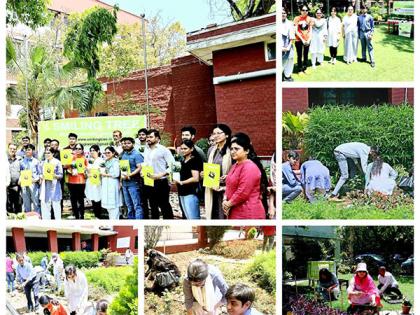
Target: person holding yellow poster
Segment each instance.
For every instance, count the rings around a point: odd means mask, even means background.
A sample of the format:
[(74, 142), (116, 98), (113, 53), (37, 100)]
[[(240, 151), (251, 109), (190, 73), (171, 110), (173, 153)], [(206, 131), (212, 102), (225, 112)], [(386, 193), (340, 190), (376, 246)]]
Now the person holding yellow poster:
[(101, 214), (102, 210), (101, 203), (101, 181), (99, 168), (106, 162), (100, 157), (100, 149), (98, 145), (92, 145), (90, 148), (90, 158), (88, 159), (87, 174), (86, 186), (85, 191), (86, 198), (91, 200), (95, 218), (101, 219)]
[[(22, 186), (22, 196), (24, 208), (25, 212), (32, 212), (32, 204), (35, 211), (39, 213), (41, 211), (39, 199), (39, 188), (40, 172), (39, 161), (33, 157), (33, 153), (35, 152), (35, 148), (33, 144), (28, 144), (25, 150), (25, 157), (20, 161), (20, 165), (21, 175), (18, 183)], [(26, 178), (28, 176), (31, 178)]]
[(57, 159), (53, 157), (53, 154), (49, 147), (47, 147), (44, 152), (45, 156), (45, 160), (41, 166), (43, 170), (43, 174), (41, 176), (40, 201), (41, 201), (41, 216), (43, 220), (51, 220), (51, 207), (53, 208), (55, 220), (61, 220), (61, 205), (62, 193), (60, 181), (63, 176), (63, 168), (61, 162)]
[(181, 163), (180, 180), (173, 180), (177, 184), (179, 199), (183, 210), (187, 219), (200, 219), (200, 211), (198, 193), (200, 173), (202, 166), (202, 161), (200, 157), (192, 154), (194, 150), (194, 142), (191, 140), (184, 140), (180, 147), (181, 152), (183, 159)]
[(77, 164), (82, 162), (82, 168), (86, 169), (88, 164), (87, 160), (84, 156), (84, 149), (83, 144), (77, 143), (74, 148), (73, 160), (71, 166), (67, 168), (68, 178), (68, 187), (70, 194), (70, 198), (73, 214), (76, 219), (84, 219), (84, 201), (86, 178), (86, 173), (79, 173), (78, 169), (80, 169)]
[[(231, 129), (226, 124), (217, 124), (213, 129), (212, 138), (213, 136), (214, 145), (208, 149), (208, 163), (219, 165), (221, 170), (219, 185), (213, 188), (206, 187), (205, 192), (205, 201), (206, 219), (225, 219), (222, 205), (225, 186), (225, 179), (232, 165), (232, 160), (230, 152)], [(204, 172), (202, 172), (200, 176), (204, 177)]]
[(109, 146), (104, 150), (105, 156), (105, 165), (106, 171), (102, 174), (101, 193), (101, 200), (103, 208), (107, 209), (108, 213), (109, 219), (114, 220), (118, 220), (120, 216), (120, 212), (119, 209), (122, 205), (122, 196), (120, 188), (120, 180), (119, 182), (120, 171), (119, 162), (117, 158), (115, 157), (116, 151), (113, 146)]

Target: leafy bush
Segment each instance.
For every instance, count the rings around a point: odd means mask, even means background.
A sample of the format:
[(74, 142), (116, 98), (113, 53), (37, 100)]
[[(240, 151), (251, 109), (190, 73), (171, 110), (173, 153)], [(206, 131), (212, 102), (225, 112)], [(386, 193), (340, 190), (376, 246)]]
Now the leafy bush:
[(74, 265), (78, 268), (90, 268), (97, 267), (100, 259), (101, 257), (101, 253), (99, 252), (90, 252), (78, 251), (76, 252), (61, 252), (60, 255), (63, 261), (65, 266), (70, 264)]
[(361, 142), (371, 145), (378, 145), (381, 149), (383, 159), (392, 166), (399, 164), (403, 165), (406, 169), (410, 169), (413, 164), (414, 152), (413, 148), (414, 114), (414, 110), (412, 106), (406, 105), (397, 105), (385, 105), (366, 107), (344, 106), (329, 106), (317, 107), (311, 110), (309, 122), (304, 137), (304, 146), (306, 153), (313, 156), (329, 168), (332, 174), (338, 171), (338, 165), (333, 154), (335, 147), (343, 143), (352, 142)]
[(134, 264), (133, 268), (129, 268), (133, 271), (125, 278), (125, 282), (120, 291), (117, 297), (115, 298), (110, 306), (109, 311), (110, 315), (138, 315), (138, 259), (137, 255), (134, 259)]
[(31, 260), (34, 267), (35, 266), (39, 266), (43, 257), (47, 254), (49, 261), (51, 257), (51, 254), (49, 253), (39, 251), (35, 251), (33, 252), (28, 252), (27, 254)]
[(204, 153), (207, 154), (209, 147), (208, 139), (206, 138), (201, 138), (194, 144), (196, 145), (203, 150)]
[(96, 268), (84, 271), (86, 275), (89, 284), (91, 284), (94, 286), (103, 288), (107, 293), (115, 293), (119, 291), (123, 286), (128, 275), (132, 274), (132, 266), (123, 266), (121, 267), (104, 267)]
[(207, 236), (209, 240), (210, 246), (210, 248), (213, 248), (216, 244), (222, 240), (225, 233), (230, 227), (226, 226), (207, 226), (206, 229)]
[(252, 279), (262, 288), (269, 292), (276, 292), (276, 254), (274, 250), (272, 251), (265, 253), (259, 255), (253, 258), (252, 262), (247, 267), (247, 271), (251, 276)]
[(236, 240), (238, 241), (222, 242), (217, 244), (212, 248), (211, 253), (213, 254), (222, 256), (227, 258), (240, 259), (247, 259), (251, 257), (255, 252), (260, 242), (256, 240), (247, 240), (249, 241), (241, 240)]

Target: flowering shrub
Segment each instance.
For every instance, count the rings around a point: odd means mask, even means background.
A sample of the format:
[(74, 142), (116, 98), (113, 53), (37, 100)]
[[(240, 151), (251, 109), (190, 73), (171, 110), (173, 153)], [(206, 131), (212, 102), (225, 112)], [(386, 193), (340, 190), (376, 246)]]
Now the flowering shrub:
[(290, 296), (287, 305), (283, 308), (288, 311), (291, 311), (293, 315), (308, 315), (306, 314), (315, 315), (347, 315), (348, 313), (340, 310), (332, 308), (326, 305), (322, 302), (319, 302), (313, 299), (309, 299), (309, 298), (303, 295), (298, 295), (296, 296)]
[(368, 206), (372, 206), (382, 210), (388, 210), (396, 208), (400, 206), (409, 205), (413, 205), (413, 200), (410, 196), (406, 194), (400, 189), (396, 189), (392, 195), (388, 196), (378, 192), (371, 193), (370, 195), (364, 194), (361, 190), (356, 191), (352, 191), (347, 194), (347, 197), (352, 201), (352, 205), (356, 207)]

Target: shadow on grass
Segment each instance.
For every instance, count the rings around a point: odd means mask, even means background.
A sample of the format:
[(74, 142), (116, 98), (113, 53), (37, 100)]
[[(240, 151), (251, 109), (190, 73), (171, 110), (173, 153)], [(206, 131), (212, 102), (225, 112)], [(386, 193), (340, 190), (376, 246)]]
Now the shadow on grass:
[(389, 46), (395, 47), (398, 51), (403, 52), (410, 53), (414, 53), (414, 41), (408, 38), (402, 37), (397, 35), (387, 34), (388, 33), (384, 34), (384, 38), (376, 43), (376, 44), (384, 46), (384, 47)]

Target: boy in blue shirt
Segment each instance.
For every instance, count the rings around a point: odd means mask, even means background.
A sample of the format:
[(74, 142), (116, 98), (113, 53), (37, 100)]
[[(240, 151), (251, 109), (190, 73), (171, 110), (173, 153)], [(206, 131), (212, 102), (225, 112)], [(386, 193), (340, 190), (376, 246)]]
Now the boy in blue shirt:
[(229, 315), (261, 315), (263, 314), (251, 307), (255, 299), (255, 291), (247, 285), (241, 283), (237, 283), (239, 284), (232, 285), (227, 291), (225, 295), (227, 302), (227, 311)]

